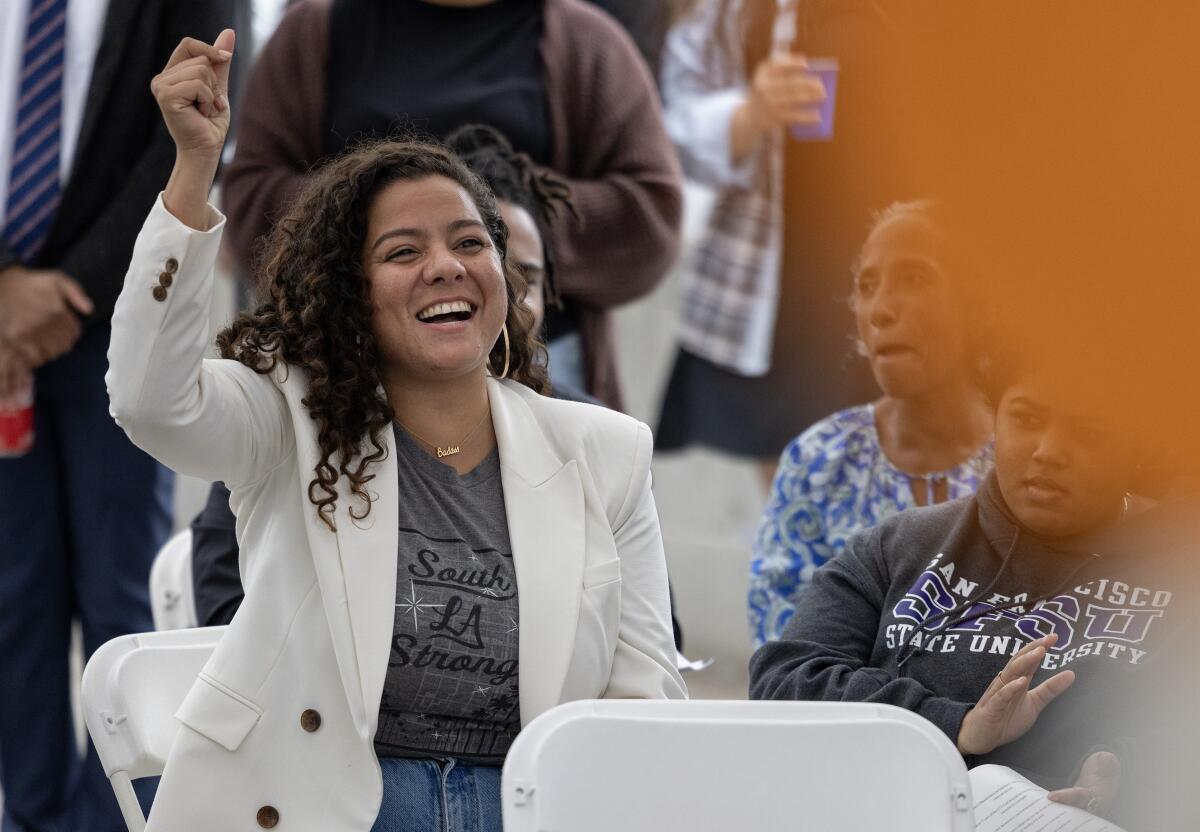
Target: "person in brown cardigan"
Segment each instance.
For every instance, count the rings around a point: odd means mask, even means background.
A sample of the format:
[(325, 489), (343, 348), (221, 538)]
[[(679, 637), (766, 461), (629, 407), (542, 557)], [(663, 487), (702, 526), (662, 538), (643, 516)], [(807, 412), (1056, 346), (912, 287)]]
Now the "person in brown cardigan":
[[(649, 293), (673, 263), (679, 247), (683, 178), (663, 126), (655, 84), (631, 40), (610, 17), (579, 0), (522, 0), (516, 4), (467, 4), (453, 0), (428, 0), (424, 3), (401, 4), (404, 14), (432, 14), (435, 6), (454, 6), (436, 13), (474, 15), (493, 5), (492, 15), (540, 14), (540, 33), (535, 33), (541, 78), (531, 79), (543, 91), (544, 162), (569, 181), (579, 220), (560, 216), (554, 229), (559, 290), (580, 334), (584, 381), (590, 393), (616, 409), (621, 403), (609, 310)], [(313, 167), (354, 137), (331, 131), (331, 77), (337, 79), (337, 51), (355, 51), (341, 61), (361, 61), (360, 51), (404, 74), (421, 63), (402, 64), (413, 53), (428, 47), (425, 33), (371, 52), (368, 41), (379, 32), (367, 27), (349, 44), (337, 20), (359, 7), (372, 26), (394, 25), (398, 7), (388, 11), (365, 0), (300, 0), (288, 11), (249, 76), (235, 156), (226, 174), (224, 196), (233, 248), (243, 267), (251, 272), (258, 241)], [(418, 109), (406, 100), (394, 103), (395, 126), (410, 126)], [(480, 24), (458, 26), (454, 37), (476, 37)], [(435, 88), (428, 83), (416, 95), (441, 95), (441, 78)], [(462, 123), (488, 120), (485, 115), (467, 114)], [(379, 71), (365, 76), (379, 84)]]

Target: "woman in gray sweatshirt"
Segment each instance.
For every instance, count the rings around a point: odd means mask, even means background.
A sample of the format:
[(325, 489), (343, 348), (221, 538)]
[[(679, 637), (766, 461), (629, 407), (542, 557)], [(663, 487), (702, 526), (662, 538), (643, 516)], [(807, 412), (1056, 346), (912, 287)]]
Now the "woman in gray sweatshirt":
[(1130, 493), (1137, 455), (1128, 433), (1094, 416), (1099, 411), (1060, 370), (1014, 361), (997, 374), (990, 392), (996, 404), (995, 469), (976, 496), (936, 506), (907, 511), (852, 539), (844, 551), (816, 573), (780, 641), (766, 644), (751, 659), (751, 698), (879, 702), (911, 709), (940, 727), (971, 762), (1001, 762), (1020, 769), (1048, 787), (1070, 786), (1079, 763), (1111, 726), (1074, 719), (1068, 736), (1055, 729), (1075, 702), (1094, 697), (1106, 678), (1136, 674), (1181, 613), (1166, 557), (1147, 557), (1144, 541), (1155, 512), (1135, 516)]

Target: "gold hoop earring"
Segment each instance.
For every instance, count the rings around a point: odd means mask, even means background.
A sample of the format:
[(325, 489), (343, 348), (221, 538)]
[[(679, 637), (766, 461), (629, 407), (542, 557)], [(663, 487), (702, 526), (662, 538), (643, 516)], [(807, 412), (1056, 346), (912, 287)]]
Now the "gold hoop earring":
[(509, 373), (511, 352), (509, 335), (506, 321), (502, 328), (502, 335), (504, 343), (504, 360), (502, 372), (498, 377), (500, 380), (506, 378)]

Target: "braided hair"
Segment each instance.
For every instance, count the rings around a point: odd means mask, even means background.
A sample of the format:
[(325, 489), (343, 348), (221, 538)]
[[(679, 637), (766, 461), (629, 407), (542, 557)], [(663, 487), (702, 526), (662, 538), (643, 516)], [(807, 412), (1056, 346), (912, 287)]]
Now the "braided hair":
[(497, 199), (511, 203), (525, 210), (533, 219), (543, 242), (546, 301), (560, 307), (562, 302), (554, 275), (554, 258), (551, 233), (552, 222), (565, 210), (577, 221), (579, 216), (570, 200), (570, 187), (564, 179), (547, 169), (539, 166), (525, 153), (517, 152), (502, 133), (488, 125), (474, 124), (460, 127), (447, 137), (446, 144), (477, 175), (488, 185)]

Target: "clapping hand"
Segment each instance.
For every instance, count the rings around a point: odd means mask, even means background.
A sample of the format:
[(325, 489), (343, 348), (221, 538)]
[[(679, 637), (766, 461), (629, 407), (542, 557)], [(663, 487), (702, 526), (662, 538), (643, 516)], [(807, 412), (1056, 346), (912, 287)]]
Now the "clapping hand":
[(1028, 643), (1014, 655), (1002, 670), (992, 681), (978, 702), (967, 714), (960, 729), (957, 744), (963, 754), (985, 754), (1022, 736), (1032, 727), (1043, 710), (1074, 682), (1073, 671), (1062, 671), (1031, 690), (1030, 684), (1048, 649), (1057, 642), (1057, 635), (1053, 634)]

